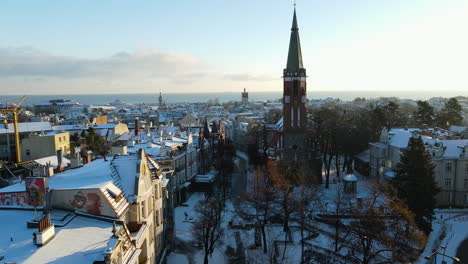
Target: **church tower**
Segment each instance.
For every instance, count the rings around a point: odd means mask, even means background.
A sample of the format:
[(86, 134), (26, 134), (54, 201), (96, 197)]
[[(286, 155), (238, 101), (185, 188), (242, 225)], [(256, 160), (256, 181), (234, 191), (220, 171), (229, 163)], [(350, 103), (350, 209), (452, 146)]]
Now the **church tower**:
[(293, 22), (292, 24), (290, 42), (286, 68), (284, 69), (283, 74), (284, 87), (283, 90), (283, 128), (285, 132), (305, 132), (307, 124), (306, 101), (306, 70), (303, 66), (301, 47), (299, 36), (299, 32), (296, 15), (296, 10), (294, 10)]
[(241, 93), (242, 97), (241, 96), (242, 100), (242, 105), (247, 105), (248, 103), (248, 91), (247, 93), (246, 88), (243, 89), (245, 90)]
[(303, 65), (302, 55), (296, 14), (296, 10), (294, 9), (289, 48), (286, 67), (283, 71), (283, 122), (281, 146), (282, 152), (281, 159), (286, 160), (298, 160), (296, 159), (306, 160), (310, 159), (308, 144), (307, 118), (306, 105), (307, 100), (306, 95), (306, 70)]

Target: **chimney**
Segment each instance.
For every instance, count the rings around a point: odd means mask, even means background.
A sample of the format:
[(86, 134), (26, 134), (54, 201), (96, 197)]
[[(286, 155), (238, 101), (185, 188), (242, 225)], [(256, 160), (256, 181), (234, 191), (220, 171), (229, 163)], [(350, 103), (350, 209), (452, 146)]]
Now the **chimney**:
[(63, 163), (63, 159), (62, 150), (60, 149), (58, 150), (57, 151), (57, 170), (58, 172), (63, 171), (64, 168), (62, 164)]
[(39, 231), (34, 233), (33, 234), (33, 238), (34, 244), (40, 247), (45, 245), (55, 237), (55, 229), (53, 224), (51, 224), (50, 218), (50, 214), (46, 214), (38, 223), (38, 227)]
[(135, 119), (135, 134), (136, 136), (139, 135), (140, 126), (139, 125), (139, 120), (137, 119)]

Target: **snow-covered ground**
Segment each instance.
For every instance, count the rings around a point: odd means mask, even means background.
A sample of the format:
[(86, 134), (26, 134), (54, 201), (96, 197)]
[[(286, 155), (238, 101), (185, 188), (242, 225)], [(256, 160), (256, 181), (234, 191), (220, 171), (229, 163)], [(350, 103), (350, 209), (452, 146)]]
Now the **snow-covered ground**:
[[(429, 255), (441, 246), (446, 246), (445, 254), (451, 256), (456, 256), (457, 250), (461, 243), (466, 239), (468, 239), (468, 210), (464, 209), (443, 209), (437, 210), (435, 215), (436, 219), (433, 222), (433, 231), (430, 235), (425, 249), (416, 263), (419, 264), (433, 263), (424, 259), (424, 257)], [(443, 257), (438, 257), (438, 263), (436, 264), (442, 263)]]
[[(267, 227), (268, 247), (269, 252), (265, 255), (261, 247), (255, 248), (255, 235), (253, 230), (229, 228), (228, 222), (232, 220), (235, 224), (244, 222), (236, 213), (235, 207), (232, 201), (228, 200), (222, 217), (222, 226), (225, 231), (222, 244), (218, 244), (209, 263), (227, 263), (226, 248), (231, 247), (235, 250), (240, 241), (245, 251), (246, 259), (252, 263), (261, 263), (270, 262), (276, 245), (277, 259), (280, 263), (300, 263), (301, 255), (301, 241), (299, 229), (294, 227), (295, 223), (291, 223), (291, 235), (287, 237), (288, 241), (283, 260), (283, 255), (285, 235), (282, 225), (272, 224)], [(430, 254), (433, 249), (443, 245), (447, 246), (446, 254), (454, 257), (461, 242), (468, 238), (468, 210), (461, 210), (437, 210), (436, 215), (437, 219), (433, 224), (434, 231), (430, 235), (425, 251), (416, 263), (421, 264), (427, 264), (423, 257)], [(191, 248), (190, 252), (173, 252), (168, 259), (168, 264), (203, 263), (203, 252), (193, 244), (192, 227), (197, 217), (193, 209), (196, 203), (206, 197), (203, 193), (194, 193), (184, 205), (188, 206), (180, 206), (175, 209), (176, 226), (175, 228), (177, 243), (182, 243)], [(332, 227), (324, 223), (314, 222), (314, 229), (320, 235), (307, 241), (314, 246), (314, 250), (322, 253), (331, 252), (334, 244)], [(318, 189), (321, 193), (322, 205), (316, 208), (316, 214), (334, 210), (332, 202), (338, 191), (343, 187), (343, 182), (330, 180), (330, 188), (326, 189), (323, 185)], [(356, 197), (365, 197), (370, 195), (371, 184), (366, 178), (356, 173), (358, 180)], [(343, 256), (348, 253), (346, 247), (338, 252)], [(250, 170), (246, 178), (251, 179), (253, 175)], [(336, 177), (332, 171), (330, 179)]]
[[(201, 200), (205, 199), (205, 193), (193, 193), (190, 197), (184, 204), (183, 206), (179, 206), (175, 208), (175, 226), (176, 244), (185, 244), (184, 248), (191, 248), (185, 252), (178, 252), (179, 250), (170, 254), (167, 261), (168, 264), (178, 264), (189, 263), (189, 259), (195, 263), (203, 263), (203, 258), (204, 256), (202, 250), (198, 249), (193, 241), (192, 228), (197, 218), (196, 212), (194, 210), (195, 205)], [(222, 217), (223, 221), (221, 225), (226, 231), (227, 229), (228, 219), (231, 219), (234, 210), (231, 202), (227, 201)], [(224, 248), (225, 247), (217, 246), (213, 254), (210, 259), (210, 263), (225, 263)], [(226, 246), (230, 244), (229, 233), (227, 232), (223, 240)]]

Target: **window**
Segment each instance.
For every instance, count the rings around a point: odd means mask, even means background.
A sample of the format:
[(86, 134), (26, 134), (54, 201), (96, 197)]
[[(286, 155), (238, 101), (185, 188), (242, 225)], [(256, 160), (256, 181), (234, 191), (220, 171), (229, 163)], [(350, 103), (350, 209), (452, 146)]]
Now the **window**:
[(465, 164), (465, 175), (467, 175), (468, 177), (468, 164)]
[(160, 217), (159, 210), (155, 210), (156, 214), (156, 226), (159, 226), (160, 224)]
[(386, 164), (385, 160), (382, 160), (381, 163), (381, 167), (386, 167), (385, 164), (386, 166), (385, 162)]
[(446, 171), (451, 172), (452, 170), (452, 163), (448, 162), (450, 163), (446, 163)]
[(30, 150), (26, 150), (26, 155), (29, 156), (30, 154)]
[(62, 142), (62, 138), (60, 136), (59, 138), (59, 142)]
[(468, 204), (468, 194), (464, 194), (464, 204)]
[(143, 218), (146, 217), (146, 210), (145, 201), (142, 201), (141, 204), (141, 215)]
[(293, 96), (296, 97), (298, 96), (299, 90), (299, 82), (298, 80), (294, 80), (293, 83)]
[(452, 179), (450, 178), (446, 178), (445, 181), (445, 185), (444, 183), (445, 188), (451, 188), (452, 184)]
[(162, 208), (159, 209), (160, 213), (160, 222), (162, 225), (163, 221), (163, 212)]
[(448, 202), (451, 202), (452, 198), (452, 193), (448, 192), (445, 192), (444, 195), (444, 200)]
[(468, 188), (468, 179), (464, 179), (464, 188)]

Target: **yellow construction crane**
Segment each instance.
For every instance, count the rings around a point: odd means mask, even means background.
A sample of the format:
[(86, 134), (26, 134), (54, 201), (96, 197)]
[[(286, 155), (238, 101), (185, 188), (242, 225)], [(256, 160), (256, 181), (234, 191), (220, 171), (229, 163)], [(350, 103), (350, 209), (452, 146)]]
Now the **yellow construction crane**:
[[(11, 108), (6, 108), (0, 109), (0, 113), (5, 114), (12, 114), (13, 116), (14, 131), (15, 139), (16, 157), (16, 161), (17, 163), (21, 163), (20, 143), (20, 139), (18, 125), (18, 114), (22, 112), (24, 110), (20, 108), (19, 107), (24, 100), (25, 100), (26, 96), (23, 96), (18, 103)], [(5, 123), (7, 123), (7, 119), (5, 119)]]

